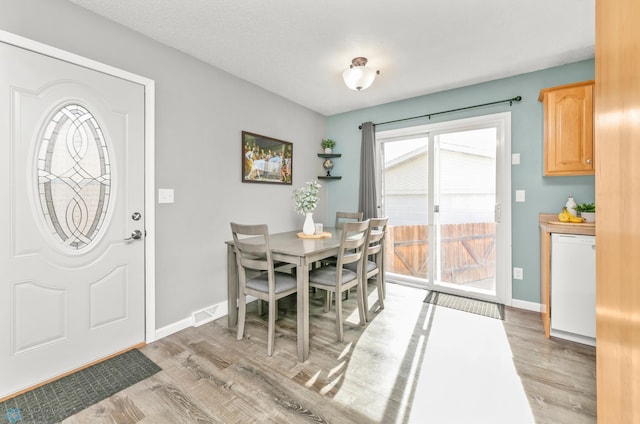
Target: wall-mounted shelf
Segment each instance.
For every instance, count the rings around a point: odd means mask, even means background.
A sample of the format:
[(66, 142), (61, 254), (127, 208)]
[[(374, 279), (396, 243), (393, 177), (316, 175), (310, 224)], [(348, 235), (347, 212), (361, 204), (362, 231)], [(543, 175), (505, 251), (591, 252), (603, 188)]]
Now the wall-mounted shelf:
[(338, 158), (342, 155), (338, 153), (318, 153), (317, 156), (325, 160), (323, 162), (323, 167), (327, 172), (327, 174), (323, 176), (318, 176), (318, 179), (327, 180), (338, 180), (342, 178), (341, 176), (332, 176), (330, 173), (333, 167), (333, 163), (330, 158)]

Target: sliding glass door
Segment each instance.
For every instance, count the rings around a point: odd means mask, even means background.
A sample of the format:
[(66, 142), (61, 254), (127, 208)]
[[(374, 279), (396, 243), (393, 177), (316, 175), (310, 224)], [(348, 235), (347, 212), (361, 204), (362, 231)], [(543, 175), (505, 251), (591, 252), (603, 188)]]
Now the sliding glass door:
[(428, 262), (429, 257), (428, 224), (429, 220), (428, 205), (429, 183), (428, 134), (415, 134), (409, 136), (386, 140), (381, 144), (383, 157), (382, 192), (383, 216), (389, 216), (386, 250), (386, 265), (387, 275), (392, 275), (394, 279), (418, 285), (426, 284), (429, 269)]
[(496, 297), (496, 224), (495, 220), (496, 206), (499, 202), (496, 196), (496, 162), (497, 140), (495, 127), (487, 128), (445, 132), (433, 135), (434, 155), (434, 227), (435, 233), (434, 278), (430, 281), (432, 287), (442, 291), (463, 292), (468, 295), (481, 294)]
[(377, 133), (381, 160), (381, 197), (384, 214), (390, 218), (386, 249), (387, 279), (451, 293), (503, 302), (510, 297), (510, 227), (508, 218), (510, 201), (510, 150), (508, 145), (510, 117), (509, 113)]

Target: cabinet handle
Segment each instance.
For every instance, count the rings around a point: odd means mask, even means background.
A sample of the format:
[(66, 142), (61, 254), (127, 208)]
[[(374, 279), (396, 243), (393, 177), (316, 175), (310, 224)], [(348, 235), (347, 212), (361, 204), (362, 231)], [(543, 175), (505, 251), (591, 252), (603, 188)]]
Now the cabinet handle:
[(592, 162), (592, 160), (591, 159), (587, 159), (586, 162), (587, 164), (591, 164)]

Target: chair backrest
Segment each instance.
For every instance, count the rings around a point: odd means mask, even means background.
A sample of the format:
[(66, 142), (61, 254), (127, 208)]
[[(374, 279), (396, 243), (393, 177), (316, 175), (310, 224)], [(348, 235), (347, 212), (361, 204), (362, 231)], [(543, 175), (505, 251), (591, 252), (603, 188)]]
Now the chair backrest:
[(362, 221), (364, 214), (363, 212), (336, 212), (335, 224), (335, 228), (341, 228), (345, 222)]
[[(336, 265), (339, 270), (346, 264), (357, 262), (360, 266), (365, 255), (366, 243), (369, 232), (369, 220), (364, 221), (354, 222), (347, 222), (343, 223), (341, 238), (341, 243)], [(361, 269), (359, 265), (357, 269)]]
[(241, 284), (247, 281), (246, 270), (265, 271), (268, 273), (269, 281), (269, 291), (275, 290), (274, 283), (274, 270), (271, 250), (269, 244), (269, 233), (267, 224), (249, 225), (245, 225), (232, 222), (230, 224), (233, 236), (237, 265)]
[(386, 233), (386, 229), (389, 218), (387, 217), (382, 218), (370, 218), (369, 233), (367, 243), (367, 256), (376, 255), (382, 251), (383, 247), (383, 241)]

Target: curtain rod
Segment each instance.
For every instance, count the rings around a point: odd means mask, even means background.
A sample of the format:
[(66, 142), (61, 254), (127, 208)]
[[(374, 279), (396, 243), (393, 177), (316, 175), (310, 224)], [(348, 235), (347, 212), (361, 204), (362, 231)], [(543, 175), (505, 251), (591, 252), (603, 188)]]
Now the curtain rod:
[[(512, 106), (513, 102), (519, 102), (523, 99), (521, 96), (517, 96), (509, 99), (502, 100), (481, 104), (459, 108), (417, 116), (394, 120), (378, 123), (372, 124), (375, 126), (415, 119), (426, 117), (429, 119), (433, 116), (453, 112), (454, 112), (476, 108), (509, 102), (510, 106)], [(362, 129), (362, 123), (359, 127), (359, 129)]]

